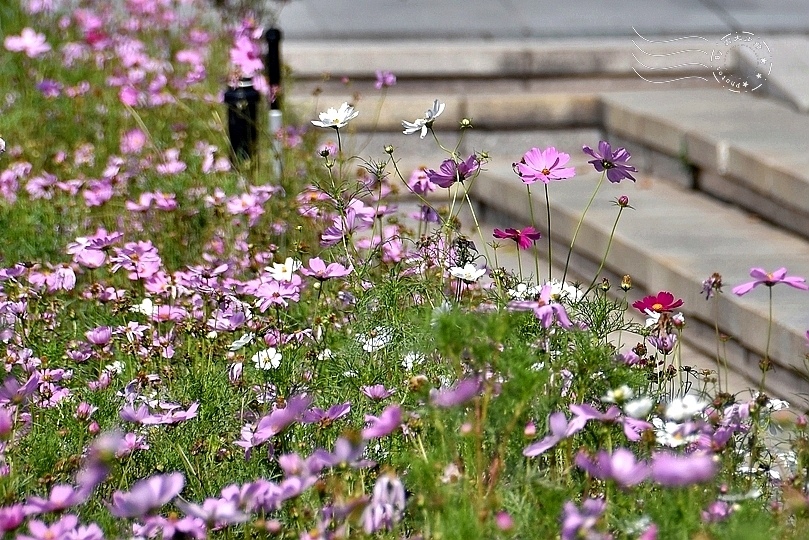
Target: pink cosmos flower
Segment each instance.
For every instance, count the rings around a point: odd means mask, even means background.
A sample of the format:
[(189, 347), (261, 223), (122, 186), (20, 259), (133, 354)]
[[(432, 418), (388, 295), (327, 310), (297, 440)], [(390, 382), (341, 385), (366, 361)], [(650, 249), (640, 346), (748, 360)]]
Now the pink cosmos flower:
[(83, 503), (88, 498), (89, 493), (77, 489), (72, 486), (65, 484), (58, 484), (53, 487), (49, 496), (47, 499), (32, 496), (27, 499), (24, 511), (26, 515), (35, 515), (45, 513), (62, 511), (70, 507)]
[(783, 283), (797, 289), (805, 290), (809, 289), (809, 285), (807, 285), (803, 277), (791, 276), (786, 275), (787, 269), (783, 267), (770, 273), (761, 268), (752, 268), (749, 275), (754, 278), (754, 281), (748, 282), (737, 286), (732, 289), (733, 293), (739, 296), (743, 296), (757, 286), (762, 284), (771, 287), (778, 283)]
[(4, 43), (6, 49), (13, 52), (25, 52), (28, 57), (35, 58), (51, 50), (51, 46), (46, 41), (45, 35), (37, 33), (32, 28), (24, 28), (19, 36), (9, 36), (5, 38)]
[(602, 450), (592, 460), (584, 451), (580, 451), (575, 460), (577, 466), (585, 470), (592, 477), (604, 480), (613, 480), (621, 487), (628, 488), (641, 482), (647, 478), (650, 473), (648, 465), (644, 462), (638, 462), (634, 454), (626, 448), (618, 448), (611, 454)]
[(573, 323), (571, 322), (563, 305), (555, 301), (552, 294), (552, 287), (550, 283), (546, 283), (541, 289), (537, 300), (525, 301), (513, 301), (508, 303), (507, 308), (513, 311), (524, 311), (531, 310), (544, 328), (548, 328), (556, 321), (562, 327), (568, 329), (573, 327)]
[(330, 263), (327, 267), (323, 260), (318, 257), (309, 260), (309, 268), (301, 268), (300, 272), (307, 276), (313, 277), (320, 281), (324, 281), (331, 278), (340, 277), (344, 277), (350, 274), (353, 270), (353, 265), (351, 265), (347, 268), (338, 263)]
[(701, 514), (703, 522), (708, 523), (716, 523), (724, 521), (734, 512), (734, 506), (725, 501), (716, 500), (707, 507)]
[(263, 314), (270, 306), (275, 305), (286, 307), (288, 306), (288, 301), (298, 302), (300, 298), (300, 288), (295, 284), (273, 280), (273, 281), (263, 283), (256, 289), (255, 294), (257, 298), (255, 305)]
[(96, 246), (92, 237), (79, 236), (75, 241), (67, 244), (67, 252), (73, 256), (73, 260), (77, 263), (88, 268), (100, 268), (107, 259), (107, 254)]
[(369, 426), (362, 430), (362, 438), (367, 440), (370, 439), (383, 437), (397, 430), (402, 422), (402, 411), (400, 407), (396, 405), (392, 405), (388, 407), (377, 417), (370, 415), (365, 415), (365, 420)]
[(114, 263), (111, 269), (113, 273), (122, 268), (129, 272), (128, 277), (131, 280), (145, 279), (150, 277), (157, 273), (160, 269), (162, 262), (156, 248), (152, 245), (151, 241), (141, 241), (137, 242), (129, 242), (122, 248), (114, 248), (115, 255), (110, 258), (110, 261)]
[(134, 484), (129, 492), (116, 491), (113, 495), (113, 503), (109, 507), (110, 512), (114, 515), (121, 518), (129, 518), (142, 517), (152, 510), (161, 507), (176, 497), (182, 490), (185, 484), (185, 478), (180, 472), (170, 474), (156, 475), (139, 481)]
[(88, 182), (86, 188), (82, 193), (86, 206), (91, 207), (101, 206), (112, 198), (114, 194), (112, 183), (108, 180), (104, 179), (105, 180), (93, 180)]
[(77, 516), (69, 514), (62, 517), (60, 520), (48, 525), (41, 521), (37, 520), (33, 520), (28, 523), (28, 528), (30, 535), (19, 534), (16, 538), (20, 540), (44, 540), (68, 538), (74, 535), (78, 520)]
[(396, 76), (390, 71), (376, 70), (376, 76), (375, 89), (380, 90), (387, 87), (391, 87), (395, 85), (397, 81)]
[(411, 174), (407, 182), (409, 189), (415, 193), (421, 195), (427, 194), (428, 192), (435, 191), (436, 185), (431, 182), (427, 174), (425, 167), (421, 167), (414, 170)]
[(606, 500), (602, 499), (588, 499), (582, 502), (581, 510), (571, 501), (566, 502), (563, 509), (561, 539), (564, 540), (574, 540), (578, 538), (604, 538), (592, 532), (592, 528), (596, 525), (599, 519), (606, 509)]
[(385, 399), (389, 397), (395, 393), (394, 390), (388, 389), (382, 384), (377, 384), (370, 386), (364, 386), (360, 388), (360, 391), (369, 398), (373, 400), (380, 400)]
[(234, 47), (230, 51), (230, 61), (239, 71), (242, 76), (249, 77), (258, 72), (263, 71), (263, 63), (261, 59), (261, 54), (259, 49), (249, 36), (245, 35), (241, 35), (235, 41)]
[(230, 500), (211, 498), (206, 498), (202, 505), (199, 505), (181, 500), (177, 502), (177, 506), (189, 516), (192, 516), (202, 520), (212, 526), (217, 525), (242, 523), (249, 520), (250, 516), (241, 511), (235, 502)]
[(533, 227), (529, 226), (522, 229), (507, 228), (504, 230), (495, 228), (493, 232), (493, 237), (501, 239), (510, 239), (516, 242), (519, 249), (528, 249), (536, 241), (540, 239), (541, 233)]
[(348, 414), (351, 409), (351, 404), (348, 402), (335, 405), (326, 410), (316, 407), (306, 411), (302, 414), (301, 423), (319, 423), (328, 424)]
[(550, 147), (542, 151), (535, 147), (525, 153), (520, 162), (513, 164), (514, 171), (519, 175), (524, 183), (529, 185), (539, 181), (547, 184), (551, 181), (565, 180), (575, 176), (575, 167), (564, 167), (570, 159), (569, 154), (557, 151), (555, 147)]
[(185, 170), (187, 166), (183, 161), (179, 160), (179, 149), (173, 149), (175, 148), (164, 151), (164, 162), (156, 166), (155, 169), (160, 175), (172, 175), (177, 174)]
[(12, 506), (0, 507), (0, 532), (9, 532), (14, 530), (20, 526), (25, 519), (25, 515), (23, 509), (23, 505), (19, 504), (13, 504)]
[(450, 388), (438, 390), (433, 389), (430, 393), (430, 400), (433, 405), (444, 408), (460, 405), (472, 399), (480, 393), (482, 385), (479, 377), (469, 377), (460, 381)]
[(121, 152), (124, 154), (137, 154), (141, 152), (147, 141), (146, 135), (142, 130), (135, 128), (124, 133), (121, 138), (120, 145)]
[(462, 182), (475, 174), (480, 168), (480, 163), (476, 155), (472, 154), (465, 161), (457, 162), (453, 159), (448, 159), (442, 162), (437, 173), (434, 169), (428, 169), (426, 173), (429, 180), (440, 187), (448, 188), (457, 182)]
[(563, 439), (572, 435), (575, 431), (572, 430), (563, 412), (557, 412), (549, 415), (548, 423), (551, 433), (541, 440), (528, 445), (523, 451), (523, 455), (529, 457), (534, 457), (543, 453), (554, 446)]
[(651, 466), (651, 476), (654, 481), (664, 486), (686, 486), (692, 484), (706, 482), (712, 479), (717, 471), (717, 465), (711, 454), (697, 453), (686, 455), (681, 455), (665, 452), (660, 452), (653, 455)]

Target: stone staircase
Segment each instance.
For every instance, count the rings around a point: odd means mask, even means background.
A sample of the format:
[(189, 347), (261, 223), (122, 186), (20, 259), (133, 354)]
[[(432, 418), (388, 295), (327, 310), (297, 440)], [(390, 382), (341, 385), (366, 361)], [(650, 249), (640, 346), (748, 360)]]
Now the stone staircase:
[[(593, 276), (605, 251), (617, 210), (610, 201), (627, 194), (634, 209), (623, 213), (603, 273), (616, 283), (624, 273), (633, 276), (633, 298), (667, 289), (686, 301), (683, 309), (689, 323), (684, 337), (709, 357), (717, 353), (715, 327), (732, 338), (721, 347), (732, 369), (756, 386), (760, 377), (758, 363), (766, 348), (769, 316), (767, 289), (760, 288), (739, 299), (729, 290), (748, 279), (748, 271), (756, 265), (771, 270), (785, 265), (793, 275), (809, 276), (809, 155), (801, 151), (809, 138), (809, 116), (804, 114), (808, 85), (798, 86), (806, 75), (799, 67), (772, 72), (767, 94), (730, 93), (712, 80), (685, 79), (668, 84), (650, 84), (637, 76), (627, 40), (598, 42), (462, 44), (436, 43), (339, 44), (298, 42), (285, 45), (285, 56), (297, 78), (288, 102), (305, 116), (348, 99), (362, 111), (354, 122), (359, 154), (381, 158), (384, 144), (393, 144), (405, 175), (420, 164), (436, 167), (445, 156), (432, 141), (401, 135), (400, 120), (417, 118), (437, 97), (447, 104), (435, 127), (453, 130), (463, 118), (471, 118), (476, 129), (468, 131), (458, 151), (462, 154), (485, 149), (492, 159), (471, 191), (487, 226), (524, 226), (530, 223), (526, 190), (510, 167), (530, 147), (554, 146), (573, 155), (578, 174), (574, 179), (549, 185), (555, 260), (563, 264), (575, 226), (598, 180), (580, 150), (582, 144), (596, 146), (600, 137), (631, 151), (639, 182), (603, 185), (580, 231), (572, 261), (575, 276)], [(774, 316), (769, 353), (776, 367), (767, 377), (767, 391), (801, 404), (809, 387), (805, 362), (809, 324), (809, 293), (780, 285), (773, 288)], [(391, 69), (401, 78), (380, 103), (372, 84), (374, 69)], [(702, 281), (715, 272), (723, 274), (725, 289), (716, 307), (701, 296)], [(545, 231), (545, 193), (540, 186), (532, 190), (539, 228)], [(733, 69), (742, 74), (752, 68), (741, 54), (733, 60)], [(439, 132), (444, 145), (454, 145), (458, 131)], [(537, 245), (540, 258), (548, 257), (544, 239)], [(683, 67), (680, 76), (694, 75), (694, 67)], [(809, 51), (805, 38), (789, 38)], [(348, 87), (339, 80), (345, 74), (352, 79)]]

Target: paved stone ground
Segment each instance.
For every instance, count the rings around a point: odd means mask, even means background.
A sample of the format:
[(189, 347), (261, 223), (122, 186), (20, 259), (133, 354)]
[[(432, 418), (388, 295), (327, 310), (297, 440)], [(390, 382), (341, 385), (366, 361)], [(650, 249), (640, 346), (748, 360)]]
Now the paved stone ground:
[(393, 39), (424, 40), (448, 39), (461, 40), (494, 40), (506, 38), (532, 38), (549, 39), (579, 37), (634, 36), (633, 26), (640, 34), (659, 36), (722, 35), (736, 31), (745, 31), (761, 34), (809, 33), (809, 11), (806, 0), (624, 0), (606, 3), (602, 0), (577, 0), (570, 2), (545, 0), (291, 0), (280, 12), (280, 23), (288, 38), (325, 40), (342, 39), (384, 40)]

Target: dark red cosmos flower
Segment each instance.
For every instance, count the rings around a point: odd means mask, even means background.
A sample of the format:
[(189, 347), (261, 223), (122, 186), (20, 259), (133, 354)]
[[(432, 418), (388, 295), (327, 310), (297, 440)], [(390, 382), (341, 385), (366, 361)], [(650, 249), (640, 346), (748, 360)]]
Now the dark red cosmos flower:
[(670, 311), (683, 305), (683, 301), (680, 299), (676, 299), (672, 293), (666, 291), (662, 291), (655, 295), (647, 296), (640, 300), (633, 303), (632, 306), (636, 308), (644, 314), (647, 310), (658, 313)]
[(521, 249), (528, 249), (537, 240), (541, 237), (541, 233), (533, 227), (529, 226), (522, 229), (507, 228), (503, 230), (495, 228), (493, 232), (493, 237), (500, 239), (510, 239), (516, 242), (520, 250)]

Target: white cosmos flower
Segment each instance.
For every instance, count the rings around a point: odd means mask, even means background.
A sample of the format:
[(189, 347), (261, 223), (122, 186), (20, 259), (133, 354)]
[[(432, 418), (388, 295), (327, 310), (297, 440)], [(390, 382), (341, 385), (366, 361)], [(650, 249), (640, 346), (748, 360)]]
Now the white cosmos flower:
[(135, 313), (139, 313), (151, 317), (156, 313), (157, 308), (154, 304), (151, 299), (147, 297), (143, 299), (142, 303), (130, 307), (129, 311)]
[(660, 317), (660, 313), (655, 312), (650, 309), (647, 309), (643, 311), (647, 317), (645, 323), (645, 327), (647, 328), (655, 326), (658, 324)]
[(562, 282), (555, 279), (545, 283), (550, 285), (551, 289), (551, 298), (557, 301), (562, 298), (565, 298), (573, 302), (576, 302), (581, 299), (583, 295), (582, 291), (573, 285), (567, 282)]
[(661, 418), (654, 417), (651, 421), (655, 429), (656, 439), (657, 443), (663, 446), (674, 448), (682, 446), (688, 443), (696, 441), (699, 437), (699, 433), (687, 433), (684, 425), (674, 422), (664, 422)]
[(378, 326), (366, 335), (364, 334), (358, 335), (356, 339), (361, 344), (365, 352), (372, 353), (377, 351), (383, 348), (392, 341), (393, 335), (392, 330), (381, 326)]
[(507, 294), (514, 300), (524, 300), (533, 299), (536, 295), (540, 293), (540, 287), (533, 285), (529, 285), (525, 283), (518, 283), (514, 289), (508, 289)]
[(108, 373), (117, 375), (122, 374), (125, 368), (124, 364), (120, 361), (117, 360), (107, 365), (106, 364), (105, 369)]
[(408, 371), (412, 371), (414, 367), (420, 365), (424, 362), (425, 358), (422, 354), (414, 352), (409, 352), (403, 357), (402, 364), (403, 368)]
[(312, 124), (318, 127), (339, 129), (346, 126), (349, 121), (356, 117), (359, 113), (345, 101), (338, 109), (330, 108), (326, 111), (319, 114), (319, 120), (312, 120)]
[(627, 402), (623, 406), (624, 413), (628, 416), (637, 419), (644, 419), (654, 406), (653, 400), (647, 396), (644, 396), (632, 401)]
[(238, 351), (251, 342), (255, 337), (255, 333), (249, 332), (243, 335), (232, 343), (229, 348), (229, 351), (234, 352)]
[(472, 283), (475, 282), (486, 273), (485, 268), (479, 269), (469, 262), (463, 268), (459, 267), (453, 267), (449, 268), (449, 272), (452, 276), (462, 280), (468, 283)]
[(432, 125), (434, 121), (444, 110), (445, 104), (436, 99), (433, 104), (432, 108), (426, 111), (423, 118), (416, 119), (414, 122), (402, 121), (403, 133), (407, 135), (419, 132), (421, 132), (420, 138), (423, 139), (426, 135), (428, 130)]
[(272, 267), (265, 267), (265, 269), (270, 275), (274, 279), (278, 281), (284, 281), (288, 282), (292, 280), (292, 274), (302, 266), (302, 261), (287, 257), (284, 263), (273, 263)]
[(622, 385), (621, 387), (614, 389), (609, 390), (605, 396), (601, 397), (601, 402), (612, 403), (622, 403), (630, 399), (635, 395), (632, 389), (626, 385)]
[(0, 138), (0, 153), (2, 153), (5, 151), (6, 147), (6, 141), (5, 143), (4, 139)]
[(263, 351), (260, 351), (254, 354), (251, 359), (257, 369), (263, 370), (276, 369), (279, 367), (283, 356), (275, 348), (271, 347)]
[(665, 412), (666, 418), (678, 422), (682, 422), (691, 418), (702, 411), (710, 403), (700, 399), (694, 395), (690, 394), (680, 398), (672, 400), (666, 407)]

